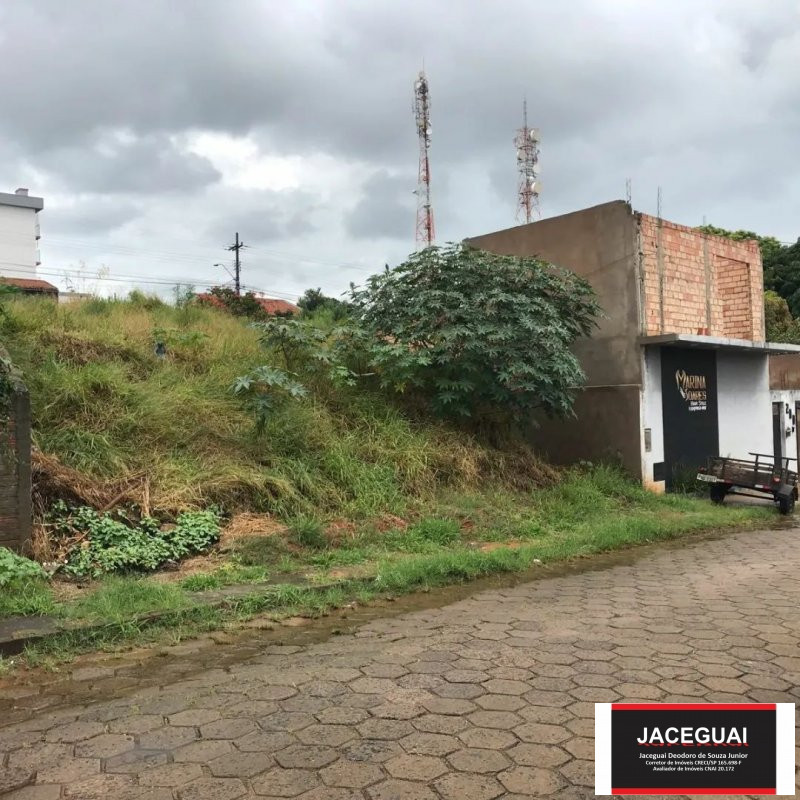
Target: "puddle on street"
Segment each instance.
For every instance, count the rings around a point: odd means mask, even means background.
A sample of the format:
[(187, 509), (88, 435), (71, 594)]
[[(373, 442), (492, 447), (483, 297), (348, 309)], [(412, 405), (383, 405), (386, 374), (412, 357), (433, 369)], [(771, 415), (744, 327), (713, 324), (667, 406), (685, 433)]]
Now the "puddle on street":
[[(319, 618), (290, 620), (288, 624), (273, 621), (274, 628), (269, 630), (247, 627), (210, 634), (200, 634), (197, 639), (187, 639), (176, 645), (153, 644), (113, 653), (93, 653), (81, 656), (55, 672), (36, 669), (12, 673), (0, 682), (0, 725), (28, 717), (41, 710), (76, 704), (86, 704), (124, 695), (139, 689), (185, 680), (206, 670), (228, 668), (256, 656), (266, 647), (278, 645), (301, 646), (323, 641), (332, 636), (351, 633), (369, 621), (449, 605), (481, 592), (513, 587), (530, 582), (629, 565), (652, 555), (734, 535), (749, 535), (741, 529), (737, 531), (712, 531), (687, 535), (679, 538), (591, 556), (553, 565), (537, 565), (521, 573), (495, 575), (463, 583), (416, 592), (392, 599), (380, 598), (367, 605), (337, 610)], [(72, 680), (71, 672), (88, 667), (106, 667), (117, 670), (114, 677), (80, 681)], [(776, 520), (775, 529), (793, 527), (789, 520)], [(22, 696), (23, 687), (35, 688), (35, 694)]]

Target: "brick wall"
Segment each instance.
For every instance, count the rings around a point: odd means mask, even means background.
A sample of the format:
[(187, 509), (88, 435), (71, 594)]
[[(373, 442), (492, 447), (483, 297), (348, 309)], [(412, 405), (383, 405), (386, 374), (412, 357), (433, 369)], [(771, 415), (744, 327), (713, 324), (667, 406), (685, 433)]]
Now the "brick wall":
[(25, 387), (15, 370), (11, 366), (5, 351), (0, 346), (0, 545), (22, 552), (27, 552), (30, 546), (31, 528), (30, 407), (29, 396)]
[[(754, 340), (764, 340), (763, 279), (760, 252), (756, 241), (734, 241), (720, 236), (706, 236), (692, 228), (640, 214), (640, 241), (643, 282), (644, 328), (647, 335), (657, 335), (663, 333), (706, 334), (713, 336)], [(661, 255), (659, 259), (659, 235), (661, 242)]]

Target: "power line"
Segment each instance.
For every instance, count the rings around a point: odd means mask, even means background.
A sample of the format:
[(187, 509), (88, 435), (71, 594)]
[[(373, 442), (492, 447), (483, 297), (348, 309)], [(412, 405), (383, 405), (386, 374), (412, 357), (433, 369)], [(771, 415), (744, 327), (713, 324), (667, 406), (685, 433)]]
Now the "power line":
[[(149, 276), (124, 274), (110, 275), (92, 275), (75, 268), (65, 268), (61, 269), (51, 268), (47, 269), (37, 268), (36, 274), (56, 278), (81, 278), (89, 280), (171, 286), (178, 284), (197, 286), (203, 288), (209, 288), (219, 285), (219, 281), (211, 280), (203, 280), (193, 277), (153, 278)], [(294, 299), (301, 295), (303, 290), (290, 291), (273, 289), (266, 290), (249, 284), (243, 288), (248, 290), (267, 295), (273, 295), (287, 299)], [(18, 262), (0, 261), (0, 265), (24, 267), (30, 268), (30, 265)]]

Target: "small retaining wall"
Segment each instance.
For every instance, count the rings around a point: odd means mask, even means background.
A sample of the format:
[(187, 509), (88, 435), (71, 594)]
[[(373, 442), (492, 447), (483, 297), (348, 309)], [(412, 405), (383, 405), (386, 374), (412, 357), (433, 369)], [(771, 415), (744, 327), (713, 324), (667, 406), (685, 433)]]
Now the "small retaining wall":
[(30, 401), (27, 389), (11, 363), (6, 351), (0, 345), (0, 545), (24, 553), (29, 552), (31, 540), (31, 440)]

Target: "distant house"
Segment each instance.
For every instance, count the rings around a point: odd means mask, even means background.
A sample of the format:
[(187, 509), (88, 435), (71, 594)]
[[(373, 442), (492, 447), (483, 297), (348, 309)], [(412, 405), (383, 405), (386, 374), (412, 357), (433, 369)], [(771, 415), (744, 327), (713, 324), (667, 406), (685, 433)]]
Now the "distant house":
[(57, 287), (44, 280), (36, 279), (18, 278), (6, 277), (0, 274), (0, 286), (9, 286), (16, 289), (23, 294), (45, 296), (57, 300), (59, 297), (59, 291)]
[(38, 214), (43, 208), (43, 198), (30, 196), (27, 188), (19, 188), (13, 193), (0, 192), (0, 278), (16, 278), (34, 280), (38, 278), (37, 269), (41, 262), (39, 251), (40, 232)]
[[(295, 315), (300, 313), (300, 308), (291, 302), (281, 299), (277, 299), (254, 296), (254, 298), (267, 314), (274, 315)], [(224, 302), (218, 297), (210, 293), (200, 293), (195, 296), (201, 303), (222, 309), (226, 308)]]

